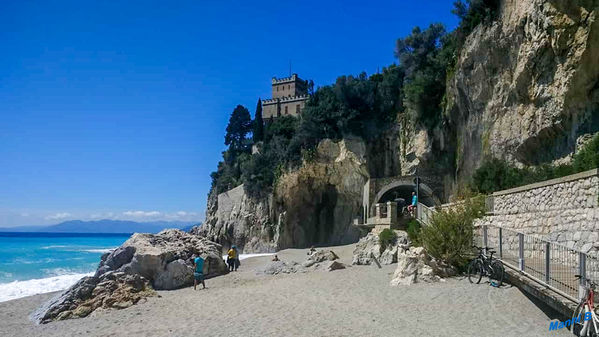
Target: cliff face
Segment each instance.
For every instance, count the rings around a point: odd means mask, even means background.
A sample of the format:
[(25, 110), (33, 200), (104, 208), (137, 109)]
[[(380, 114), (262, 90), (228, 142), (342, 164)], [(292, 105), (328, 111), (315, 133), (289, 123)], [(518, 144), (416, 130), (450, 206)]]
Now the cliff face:
[(447, 112), (457, 131), (456, 147), (458, 181), (470, 177), (485, 155), (503, 158), (517, 164), (534, 165), (545, 162), (564, 161), (575, 151), (578, 138), (585, 134), (596, 132), (599, 128), (599, 1), (553, 0), (507, 0), (502, 3), (499, 19), (491, 25), (479, 25), (467, 39), (460, 55), (455, 74), (448, 84), (447, 95), (449, 103)]
[(317, 244), (339, 244), (357, 241), (359, 232), (351, 226), (353, 218), (360, 213), (363, 186), (369, 177), (365, 157), (365, 145), (360, 139), (347, 139), (336, 143), (329, 140), (322, 141), (318, 146), (314, 160), (306, 163), (299, 169), (283, 175), (279, 178), (273, 194), (261, 199), (250, 198), (245, 193), (242, 185), (217, 196), (213, 194), (209, 197), (205, 223), (192, 231), (223, 245), (226, 248), (235, 243), (244, 253), (257, 252), (270, 252), (291, 247), (305, 247)]
[(517, 165), (530, 165), (567, 162), (588, 136), (599, 131), (599, 0), (504, 0), (496, 22), (479, 25), (467, 38), (458, 56), (457, 64), (448, 79), (444, 105), (444, 122), (430, 130), (403, 119), (378, 139), (367, 142), (351, 139), (336, 143), (326, 140), (319, 145), (315, 161), (304, 164), (300, 169), (280, 177), (274, 195), (258, 200), (249, 199), (239, 187), (222, 196), (210, 198), (205, 226), (202, 230), (210, 239), (225, 245), (236, 244), (246, 251), (269, 251), (283, 248), (349, 242), (357, 237), (349, 223), (359, 214), (363, 187), (368, 178), (418, 174), (434, 182), (440, 201), (447, 201), (459, 184), (467, 182), (486, 156), (503, 158)]
[(206, 237), (210, 240), (221, 244), (227, 249), (232, 245), (237, 245), (244, 253), (263, 252), (274, 252), (278, 248), (274, 239), (274, 227), (270, 217), (272, 196), (260, 199), (251, 198), (245, 194), (243, 185), (217, 195), (212, 192), (209, 196), (205, 223), (200, 227), (193, 227), (192, 232)]
[(276, 212), (279, 216), (278, 227), (278, 244), (279, 248), (298, 247), (305, 247), (314, 244), (338, 244), (356, 242), (358, 238), (358, 231), (351, 226), (354, 217), (359, 216), (364, 185), (369, 178), (365, 157), (365, 143), (358, 139), (346, 139), (337, 143), (327, 140), (322, 141), (318, 146), (315, 161), (305, 164), (298, 170), (285, 175), (280, 178), (275, 191), (275, 202)]

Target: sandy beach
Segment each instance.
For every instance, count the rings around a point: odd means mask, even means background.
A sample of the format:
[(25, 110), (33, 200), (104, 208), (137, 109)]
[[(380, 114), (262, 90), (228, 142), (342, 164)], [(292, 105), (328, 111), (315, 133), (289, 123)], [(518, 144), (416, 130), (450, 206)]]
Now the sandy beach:
[[(568, 330), (548, 331), (549, 321), (556, 318), (547, 310), (539, 308), (518, 289), (508, 285), (499, 289), (484, 285), (471, 285), (466, 279), (459, 277), (435, 284), (419, 284), (401, 287), (392, 287), (388, 285), (396, 265), (389, 265), (379, 269), (375, 266), (353, 266), (344, 270), (275, 275), (257, 275), (255, 270), (269, 263), (271, 256), (249, 258), (243, 261), (240, 271), (206, 281), (208, 289), (195, 291), (191, 288), (159, 292), (160, 297), (149, 298), (147, 302), (122, 310), (97, 312), (86, 318), (61, 321), (43, 325), (34, 325), (28, 318), (28, 314), (54, 294), (44, 294), (0, 303), (0, 336), (296, 336), (562, 336), (569, 335)], [(288, 249), (278, 253), (280, 260), (302, 262), (306, 256), (305, 249)], [(344, 263), (350, 264), (354, 245), (331, 247)]]

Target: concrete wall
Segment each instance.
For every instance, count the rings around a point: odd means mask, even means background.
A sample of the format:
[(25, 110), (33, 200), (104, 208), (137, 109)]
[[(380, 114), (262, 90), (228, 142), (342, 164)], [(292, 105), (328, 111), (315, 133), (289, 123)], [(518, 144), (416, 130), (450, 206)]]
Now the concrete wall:
[(532, 234), (567, 246), (585, 252), (594, 251), (594, 244), (599, 244), (599, 170), (595, 169), (584, 172), (560, 178), (507, 190), (496, 192), (492, 195), (491, 215), (485, 216), (479, 223), (510, 228), (528, 234)]

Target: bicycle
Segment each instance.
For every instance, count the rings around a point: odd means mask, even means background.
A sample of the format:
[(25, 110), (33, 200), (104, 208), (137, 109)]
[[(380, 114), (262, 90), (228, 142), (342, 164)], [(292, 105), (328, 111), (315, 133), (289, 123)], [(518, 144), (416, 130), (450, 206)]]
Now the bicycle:
[[(580, 302), (574, 311), (571, 322), (572, 326), (572, 333), (579, 336), (596, 337), (598, 334), (599, 319), (594, 308), (594, 292), (597, 285), (586, 278), (583, 278), (584, 282), (584, 293)], [(579, 280), (582, 276), (580, 275), (574, 275)], [(588, 317), (586, 313), (590, 313), (590, 319), (585, 319)]]
[(478, 256), (472, 260), (468, 266), (468, 278), (469, 282), (479, 284), (484, 276), (488, 276), (491, 286), (498, 287), (502, 285), (505, 269), (501, 261), (492, 257), (495, 251), (488, 247), (482, 247), (472, 246), (479, 250)]

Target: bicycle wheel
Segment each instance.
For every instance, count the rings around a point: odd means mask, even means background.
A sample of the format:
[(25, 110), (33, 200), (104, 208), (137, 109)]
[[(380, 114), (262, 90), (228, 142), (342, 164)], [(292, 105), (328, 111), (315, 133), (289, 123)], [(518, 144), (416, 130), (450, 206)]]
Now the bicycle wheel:
[(474, 283), (479, 284), (481, 280), (484, 273), (482, 262), (479, 258), (472, 260), (470, 264), (468, 266), (468, 279), (470, 283)]
[(502, 262), (498, 260), (493, 260), (490, 265), (490, 271), (489, 280), (491, 284), (497, 287), (501, 286), (504, 276), (505, 271)]
[[(574, 335), (579, 336), (584, 324), (584, 302), (580, 302), (577, 306), (573, 312), (572, 321), (571, 319), (572, 325), (572, 326), (571, 330)], [(579, 317), (578, 321), (576, 318)]]

